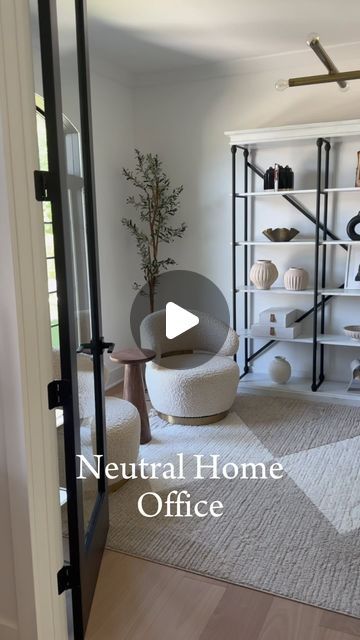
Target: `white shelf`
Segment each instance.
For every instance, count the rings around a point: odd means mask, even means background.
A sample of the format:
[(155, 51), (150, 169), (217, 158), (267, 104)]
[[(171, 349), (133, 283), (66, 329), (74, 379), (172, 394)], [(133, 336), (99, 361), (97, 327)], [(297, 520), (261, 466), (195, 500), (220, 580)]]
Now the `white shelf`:
[(254, 336), (251, 334), (251, 330), (241, 330), (239, 333), (240, 337), (244, 337), (251, 338), (255, 340), (260, 340), (265, 341), (272, 340), (280, 342), (294, 342), (310, 344), (313, 342), (311, 334), (305, 335), (301, 334), (295, 338), (281, 338), (273, 336)]
[(332, 193), (351, 192), (360, 192), (360, 187), (339, 187), (337, 188), (327, 188), (323, 189), (323, 192), (326, 193)]
[[(265, 341), (273, 340), (279, 342), (283, 342), (309, 344), (313, 344), (313, 339), (311, 334), (301, 334), (295, 338), (281, 338), (274, 336), (253, 336), (250, 329), (246, 330), (240, 330), (239, 335), (243, 338), (248, 338)], [(325, 335), (318, 334), (318, 344), (321, 344), (333, 346), (342, 346), (354, 348), (360, 347), (360, 341), (356, 341), (352, 339), (344, 334), (323, 334)]]
[[(273, 189), (253, 191), (251, 192), (242, 192), (236, 193), (236, 197), (240, 198), (245, 197), (269, 196), (284, 195), (317, 194), (317, 189), (311, 188), (313, 189), (280, 189), (276, 191)], [(360, 192), (360, 187), (338, 187), (334, 188), (325, 188), (321, 190), (321, 194), (332, 193), (347, 193)]]
[(324, 296), (330, 295), (335, 296), (359, 296), (360, 298), (360, 288), (358, 289), (343, 289), (336, 288), (332, 289), (320, 289), (318, 293)]
[(235, 246), (266, 246), (270, 247), (275, 246), (287, 246), (291, 245), (306, 246), (314, 246), (315, 242), (314, 240), (300, 240), (296, 241), (296, 240), (289, 241), (273, 242), (269, 240), (265, 241), (239, 241), (235, 243)]
[[(314, 291), (311, 289), (307, 289), (299, 291), (288, 290), (283, 287), (272, 287), (269, 289), (258, 289), (254, 287), (250, 286), (242, 287), (236, 289), (237, 292), (248, 293), (258, 293), (265, 294), (270, 293), (274, 294), (291, 295), (313, 295)], [(360, 294), (360, 288), (357, 293)]]
[[(249, 287), (240, 287), (235, 291), (238, 293), (273, 293), (285, 295), (295, 296), (314, 295), (314, 289), (303, 289), (300, 291), (292, 291), (289, 289), (285, 289), (285, 287), (270, 287), (270, 289), (256, 289), (256, 287), (247, 286)], [(360, 289), (340, 289), (319, 289), (319, 295), (324, 296), (360, 296)]]
[(320, 244), (323, 245), (360, 245), (360, 241), (346, 239), (344, 240), (334, 240), (320, 241)]
[[(273, 242), (269, 240), (261, 241), (239, 241), (235, 242), (235, 246), (266, 246), (270, 247), (275, 246), (287, 246), (291, 245), (306, 246), (315, 246), (315, 240), (293, 240), (291, 241)], [(345, 239), (343, 240), (330, 240), (324, 241), (320, 240), (319, 243), (321, 245), (331, 245), (335, 246), (342, 245), (360, 245), (360, 241), (356, 240)]]
[(318, 191), (315, 189), (307, 189), (297, 190), (294, 189), (290, 190), (277, 190), (279, 191), (272, 190), (268, 190), (248, 192), (244, 192), (236, 193), (236, 197), (242, 198), (240, 197), (275, 196), (291, 195), (302, 194), (314, 194)]
[(327, 334), (321, 335), (321, 333), (318, 337), (318, 342), (321, 344), (336, 346), (342, 346), (356, 348), (360, 347), (360, 341), (356, 341), (349, 337), (344, 334)]
[(272, 382), (266, 374), (249, 373), (240, 381), (238, 389), (240, 393), (248, 393), (261, 391), (263, 395), (295, 397), (305, 397), (314, 401), (323, 401), (333, 403), (337, 401), (342, 404), (356, 405), (360, 405), (360, 393), (351, 392), (347, 392), (348, 382), (324, 381), (316, 392), (312, 392), (310, 378), (300, 378), (292, 377), (287, 384), (281, 385)]

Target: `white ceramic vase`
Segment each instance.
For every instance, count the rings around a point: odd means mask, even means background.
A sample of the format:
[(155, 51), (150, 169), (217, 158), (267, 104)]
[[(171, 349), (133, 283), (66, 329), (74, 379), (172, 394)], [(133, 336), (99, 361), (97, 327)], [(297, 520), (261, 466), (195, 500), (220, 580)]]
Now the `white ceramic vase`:
[(287, 290), (291, 290), (296, 291), (305, 290), (307, 287), (309, 279), (307, 271), (304, 269), (296, 267), (291, 267), (284, 273), (284, 285)]
[(275, 282), (278, 276), (278, 271), (274, 263), (270, 260), (257, 260), (252, 266), (250, 270), (250, 279), (257, 289), (261, 289), (265, 290), (270, 289), (271, 285)]
[(291, 366), (285, 357), (279, 356), (275, 356), (274, 360), (270, 363), (269, 368), (269, 374), (272, 381), (278, 384), (286, 384), (289, 380), (291, 376)]

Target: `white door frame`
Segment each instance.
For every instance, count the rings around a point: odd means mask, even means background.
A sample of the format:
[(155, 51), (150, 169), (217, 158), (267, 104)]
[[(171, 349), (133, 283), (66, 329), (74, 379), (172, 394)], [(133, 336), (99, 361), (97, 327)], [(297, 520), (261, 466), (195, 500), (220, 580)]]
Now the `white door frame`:
[(0, 0), (0, 167), (5, 175), (1, 198), (0, 255), (0, 288), (1, 306), (7, 310), (0, 318), (0, 390), (1, 416), (5, 436), (17, 609), (17, 621), (3, 634), (0, 620), (0, 637), (22, 640), (67, 640), (65, 597), (57, 594), (57, 573), (63, 563), (59, 499), (56, 431), (54, 415), (47, 408), (47, 384), (52, 378), (51, 348), (42, 206), (34, 200), (33, 172), (38, 163), (29, 1), (25, 0)]

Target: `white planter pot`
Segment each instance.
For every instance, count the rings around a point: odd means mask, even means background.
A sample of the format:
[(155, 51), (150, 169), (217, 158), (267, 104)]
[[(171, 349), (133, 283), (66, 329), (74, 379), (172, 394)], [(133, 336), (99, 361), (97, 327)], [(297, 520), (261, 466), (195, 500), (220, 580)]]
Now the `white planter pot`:
[(304, 269), (295, 267), (291, 267), (284, 273), (284, 285), (287, 290), (295, 290), (293, 291), (305, 290), (307, 287), (309, 279), (307, 271)]
[(284, 384), (288, 382), (291, 376), (291, 366), (289, 362), (284, 357), (280, 356), (275, 356), (274, 360), (270, 363), (269, 368), (269, 374), (272, 381), (278, 384)]
[(257, 289), (261, 289), (265, 290), (269, 289), (276, 280), (278, 276), (278, 271), (275, 265), (269, 260), (257, 260), (252, 266), (250, 272), (250, 279)]

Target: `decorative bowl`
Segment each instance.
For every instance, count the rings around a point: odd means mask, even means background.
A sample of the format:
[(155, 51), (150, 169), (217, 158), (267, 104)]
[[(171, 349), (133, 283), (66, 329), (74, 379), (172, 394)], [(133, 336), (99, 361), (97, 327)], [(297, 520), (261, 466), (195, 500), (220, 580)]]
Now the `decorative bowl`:
[(360, 325), (351, 325), (343, 327), (344, 333), (351, 338), (356, 341), (360, 341)]
[(294, 238), (300, 232), (294, 228), (287, 229), (289, 228), (277, 228), (273, 229), (269, 228), (262, 231), (267, 238), (273, 242), (288, 242)]

